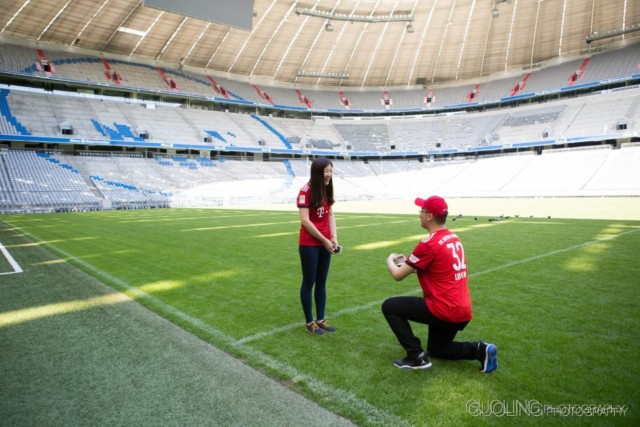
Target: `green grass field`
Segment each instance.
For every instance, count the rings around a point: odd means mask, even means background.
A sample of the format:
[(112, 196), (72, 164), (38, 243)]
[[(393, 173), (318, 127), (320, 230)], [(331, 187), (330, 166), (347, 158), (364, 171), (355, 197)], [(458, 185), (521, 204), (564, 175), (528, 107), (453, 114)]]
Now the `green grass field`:
[[(339, 332), (319, 337), (306, 333), (298, 294), (301, 277), (297, 247), (299, 220), (297, 212), (190, 209), (1, 216), (1, 220), (60, 257), (131, 297), (195, 335), (242, 360), (359, 425), (485, 425), (508, 422), (517, 425), (538, 425), (542, 420), (556, 424), (636, 425), (640, 417), (639, 361), (640, 323), (638, 296), (640, 221), (515, 218), (489, 222), (486, 218), (461, 217), (448, 225), (462, 238), (469, 268), (475, 318), (457, 339), (491, 341), (499, 347), (499, 369), (491, 374), (481, 374), (478, 362), (434, 360), (431, 371), (404, 371), (392, 367), (392, 360), (404, 354), (379, 310), (386, 297), (402, 294), (420, 295), (415, 276), (396, 283), (388, 274), (384, 261), (389, 252), (409, 253), (426, 232), (419, 227), (418, 215), (336, 213), (342, 253), (333, 257), (328, 284), (327, 317)], [(598, 409), (624, 407), (625, 414), (588, 416), (583, 413), (564, 414), (553, 411)], [(426, 343), (426, 327), (417, 324), (414, 330)], [(0, 268), (10, 268), (4, 259)]]

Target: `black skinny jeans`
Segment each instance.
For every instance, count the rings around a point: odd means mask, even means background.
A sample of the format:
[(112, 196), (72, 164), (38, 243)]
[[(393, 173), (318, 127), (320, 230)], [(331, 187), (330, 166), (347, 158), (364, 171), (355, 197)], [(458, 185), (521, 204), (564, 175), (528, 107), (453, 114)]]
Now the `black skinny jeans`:
[(455, 323), (445, 322), (435, 317), (429, 310), (423, 297), (398, 296), (387, 299), (382, 305), (382, 311), (388, 323), (402, 347), (406, 350), (408, 358), (416, 358), (423, 351), (420, 339), (414, 335), (409, 321), (428, 325), (428, 335), (426, 351), (427, 355), (435, 358), (455, 360), (464, 359), (469, 360), (480, 359), (478, 348), (478, 342), (457, 342), (453, 341), (458, 331), (463, 330), (469, 322)]
[(299, 249), (302, 271), (302, 281), (300, 291), (300, 298), (306, 322), (309, 323), (313, 321), (313, 299), (315, 299), (317, 320), (325, 320), (326, 292), (326, 285), (331, 259), (331, 253), (322, 246), (305, 246), (299, 245)]

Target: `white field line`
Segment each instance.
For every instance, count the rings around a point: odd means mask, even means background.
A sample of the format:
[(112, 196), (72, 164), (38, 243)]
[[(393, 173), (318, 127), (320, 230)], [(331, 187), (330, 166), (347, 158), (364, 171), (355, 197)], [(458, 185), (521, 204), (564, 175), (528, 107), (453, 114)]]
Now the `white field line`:
[[(609, 235), (604, 237), (565, 248), (534, 256), (524, 259), (507, 263), (499, 266), (482, 271), (470, 274), (469, 277), (475, 277), (501, 270), (551, 256), (567, 252), (587, 246), (609, 240), (629, 234), (638, 232), (640, 229), (633, 229), (617, 234)], [(242, 344), (300, 327), (301, 323), (299, 322), (273, 328), (254, 335), (245, 337), (236, 341)], [(357, 306), (352, 307), (335, 312), (332, 317), (334, 318), (344, 314), (350, 314), (381, 305), (385, 300), (380, 300)], [(422, 289), (418, 289), (404, 293), (403, 295), (420, 294)]]
[(296, 383), (302, 382), (321, 395), (329, 396), (360, 413), (374, 425), (411, 426), (406, 420), (393, 414), (384, 411), (347, 391), (332, 387), (315, 378), (299, 372), (293, 367), (269, 356), (237, 340), (191, 316), (136, 288), (123, 281), (68, 253), (55, 246), (48, 243), (25, 231), (15, 227), (33, 240), (39, 242), (50, 251), (75, 263), (92, 272), (96, 277), (100, 277), (124, 289), (133, 296), (134, 300), (138, 299), (148, 301), (165, 312), (180, 319), (195, 329), (239, 351), (248, 358), (277, 371), (284, 374)]
[(14, 274), (18, 273), (22, 273), (23, 271), (19, 264), (18, 264), (9, 252), (2, 244), (0, 241), (0, 252), (2, 252), (4, 256), (12, 267), (14, 271), (10, 272), (4, 272), (0, 273), (0, 275)]

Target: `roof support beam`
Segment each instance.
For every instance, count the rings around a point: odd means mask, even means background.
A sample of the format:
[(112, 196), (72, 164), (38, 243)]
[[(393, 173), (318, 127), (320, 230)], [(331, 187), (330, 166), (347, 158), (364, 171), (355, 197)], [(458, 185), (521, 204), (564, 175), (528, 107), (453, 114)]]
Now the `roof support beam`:
[(413, 62), (407, 85), (412, 85), (413, 76), (415, 72), (417, 61), (420, 56), (420, 52), (422, 52), (422, 47), (424, 43), (428, 30), (430, 24), (435, 10), (437, 6), (438, 0), (434, 0), (434, 2), (428, 16), (427, 21), (423, 29), (420, 37), (420, 41), (416, 50), (413, 56), (414, 59)]
[(159, 20), (164, 14), (166, 12), (162, 11), (158, 14), (158, 15), (153, 22), (145, 32), (145, 33), (136, 44), (134, 48), (129, 55), (129, 56), (133, 55), (144, 40), (148, 35), (151, 30), (152, 30)]
[[(357, 41), (351, 52), (351, 54), (343, 70), (343, 74), (348, 74), (347, 72), (353, 58), (358, 50), (358, 47), (367, 29), (368, 23), (365, 23), (364, 30), (360, 33)], [(336, 43), (332, 48), (331, 54), (326, 60), (322, 70), (324, 72), (329, 61), (329, 58), (333, 56), (333, 53), (337, 43), (339, 42), (340, 38), (337, 38)], [(358, 0), (353, 10), (357, 10), (360, 4), (361, 0)], [(341, 37), (346, 29), (346, 26), (343, 26), (343, 30), (339, 37)], [(342, 79), (340, 83), (342, 83)]]
[(467, 19), (467, 23), (465, 28), (465, 32), (463, 38), (462, 46), (461, 47), (457, 65), (456, 70), (455, 80), (458, 80), (460, 68), (461, 66), (468, 34), (469, 32), (469, 28), (471, 24), (474, 10), (475, 10), (476, 0), (473, 0)]
[(207, 24), (196, 40), (192, 45), (187, 54), (181, 59), (180, 63), (182, 66), (189, 57), (194, 49), (198, 44), (203, 37), (204, 35), (210, 27), (212, 22), (208, 22)]
[(85, 24), (81, 30), (76, 36), (74, 40), (71, 44), (71, 46), (74, 46), (79, 41), (81, 36), (88, 27), (93, 21), (96, 17), (109, 2), (111, 0), (104, 0), (104, 1), (101, 5), (88, 21)]
[[(307, 50), (305, 57), (300, 66), (300, 67), (299, 71), (305, 69), (305, 66), (308, 59), (311, 53), (314, 49), (323, 31), (322, 29), (318, 31), (314, 40), (311, 45), (311, 48)], [(298, 72), (295, 79), (293, 83), (297, 83), (298, 79), (300, 76)], [(303, 24), (307, 24), (308, 18), (306, 18)], [(318, 2), (319, 3), (320, 0), (316, 0), (316, 6)], [(315, 83), (317, 84), (319, 80)], [(320, 72), (321, 74), (321, 71), (317, 71)]]
[[(401, 50), (405, 36), (409, 32), (405, 30), (402, 34), (398, 43), (396, 46), (392, 60), (390, 65), (387, 71), (387, 75), (385, 79), (385, 83), (384, 86), (386, 87), (390, 78), (393, 69), (398, 55)], [(411, 15), (412, 17), (415, 12), (417, 6), (418, 0), (416, 0), (412, 8)], [(407, 24), (410, 25), (412, 24)]]
[(41, 38), (48, 30), (51, 26), (57, 19), (65, 10), (71, 2), (73, 0), (68, 0), (66, 4), (59, 10), (55, 16), (48, 24), (45, 28), (40, 34), (37, 39), (39, 41)]
[(431, 81), (434, 82), (436, 73), (442, 53), (447, 36), (448, 31), (451, 25), (452, 21), (453, 14), (455, 9), (457, 0), (454, 0), (451, 6), (448, 19), (443, 33), (440, 41), (440, 45), (437, 57), (434, 66)]
[(262, 15), (259, 21), (253, 29), (245, 41), (241, 49), (239, 49), (237, 54), (230, 66), (228, 67), (227, 72), (231, 72), (231, 71), (240, 57), (241, 57), (244, 51), (252, 37), (260, 26), (264, 19), (268, 16), (270, 11), (274, 7), (277, 2), (273, 1), (270, 5), (266, 12)]
[(508, 62), (511, 44), (515, 22), (516, 13), (518, 0), (515, 0), (514, 6), (513, 9), (511, 23), (509, 33), (507, 40), (507, 46), (505, 56), (504, 70), (507, 71), (508, 69)]
[(5, 31), (5, 30), (14, 20), (30, 2), (32, 0), (26, 0), (19, 9), (5, 25), (0, 32), (1, 33)]
[(122, 21), (119, 25), (115, 26), (114, 30), (104, 45), (101, 50), (104, 51), (110, 43), (114, 36), (118, 33), (120, 28), (124, 26), (124, 25), (135, 11), (140, 7), (143, 5), (143, 0), (139, 0), (132, 8), (125, 18)]
[[(380, 34), (376, 43), (376, 45), (370, 57), (369, 63), (365, 72), (362, 82), (361, 86), (364, 87), (366, 83), (368, 76), (375, 59), (378, 55), (379, 48), (382, 41), (387, 31), (389, 23), (386, 22), (383, 29)], [(398, 1), (396, 1), (392, 10), (395, 11), (396, 7), (397, 7)], [(377, 3), (376, 6), (377, 7), (379, 3)]]
[(531, 46), (531, 54), (530, 61), (529, 65), (533, 65), (534, 61), (534, 56), (536, 40), (538, 27), (540, 12), (542, 1), (538, 1), (537, 4), (536, 18), (535, 21), (534, 29)]
[[(282, 19), (276, 28), (271, 34), (269, 39), (265, 45), (259, 56), (255, 61), (254, 66), (248, 76), (252, 76), (257, 68), (259, 64), (272, 42), (274, 38), (279, 31), (282, 26), (287, 20)], [(284, 16), (289, 16), (295, 6), (295, 2), (290, 8)], [(288, 45), (290, 46), (292, 42)]]
[[(280, 69), (285, 60), (288, 55), (291, 48), (296, 42), (300, 34), (303, 30), (304, 26), (308, 19), (308, 17), (306, 17), (302, 24), (303, 25), (299, 25), (295, 34), (292, 38), (287, 47), (284, 54), (281, 58), (272, 77), (274, 80), (276, 79)], [(288, 17), (290, 14), (290, 9), (287, 15)]]
[(177, 29), (174, 31), (157, 56), (155, 61), (159, 60), (159, 59), (166, 49), (171, 43), (175, 37), (180, 31), (186, 22), (189, 18), (188, 17), (184, 17)]

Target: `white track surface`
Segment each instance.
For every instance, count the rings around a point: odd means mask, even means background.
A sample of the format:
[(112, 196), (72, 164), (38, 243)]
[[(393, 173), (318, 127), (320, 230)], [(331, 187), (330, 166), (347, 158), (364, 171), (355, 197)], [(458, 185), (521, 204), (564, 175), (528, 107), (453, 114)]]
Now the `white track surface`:
[[(447, 200), (451, 217), (461, 214), (465, 216), (485, 216), (496, 217), (502, 215), (506, 216), (535, 217), (544, 217), (586, 219), (640, 220), (640, 197), (590, 197), (556, 198), (448, 198), (444, 196)], [(371, 201), (337, 202), (334, 207), (336, 213), (345, 212), (376, 213), (394, 213), (417, 214), (418, 208), (413, 204), (413, 200), (397, 199), (399, 200), (375, 200)], [(295, 205), (251, 205), (229, 206), (229, 208), (238, 209), (296, 210)], [(430, 195), (415, 195), (423, 198)]]

